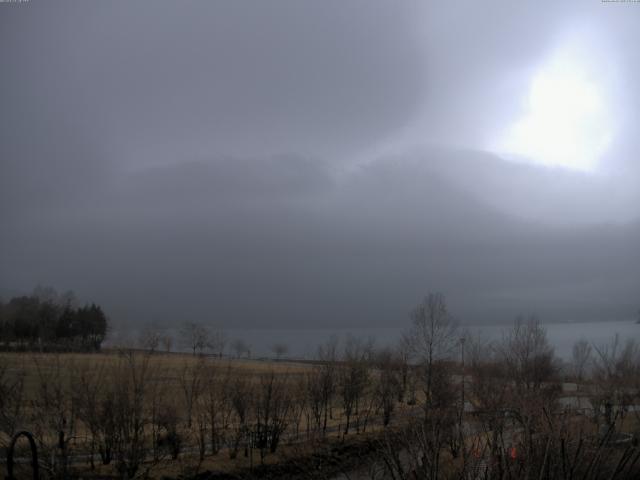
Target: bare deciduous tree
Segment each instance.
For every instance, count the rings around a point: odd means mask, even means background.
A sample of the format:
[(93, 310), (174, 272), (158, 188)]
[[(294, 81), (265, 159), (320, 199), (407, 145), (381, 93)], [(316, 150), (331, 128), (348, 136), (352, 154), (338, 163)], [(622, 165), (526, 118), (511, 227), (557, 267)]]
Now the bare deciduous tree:
[(310, 434), (311, 417), (313, 418), (316, 432), (321, 430), (323, 414), (326, 403), (325, 400), (325, 392), (323, 378), (323, 371), (319, 368), (314, 368), (313, 370), (307, 373), (305, 386), (308, 409), (307, 422), (307, 433)]
[(158, 328), (153, 325), (148, 325), (143, 328), (140, 334), (138, 341), (140, 347), (151, 352), (155, 352), (159, 347), (161, 343), (162, 336)]
[(394, 408), (396, 400), (402, 401), (405, 393), (399, 394), (404, 388), (399, 386), (404, 380), (406, 386), (406, 380), (403, 375), (397, 376), (397, 359), (392, 351), (384, 350), (377, 355), (377, 364), (379, 375), (375, 386), (375, 390), (374, 394), (377, 398), (378, 406), (382, 411), (383, 419), (383, 424), (385, 427), (389, 425)]
[(232, 406), (230, 400), (230, 385), (234, 374), (229, 367), (223, 373), (217, 365), (207, 365), (204, 374), (203, 392), (200, 403), (200, 408), (204, 414), (208, 425), (208, 431), (211, 447), (211, 453), (214, 455), (218, 453), (224, 433), (228, 426), (232, 410)]
[(241, 441), (246, 440), (248, 429), (248, 421), (251, 410), (253, 390), (252, 385), (246, 376), (237, 371), (235, 377), (229, 386), (229, 401), (232, 406), (235, 419), (233, 423), (234, 432), (229, 450), (230, 458), (236, 458)]
[(243, 340), (238, 338), (232, 341), (231, 347), (235, 354), (237, 359), (243, 356), (249, 356), (250, 346)]
[(535, 316), (531, 316), (527, 321), (520, 317), (515, 321), (513, 328), (508, 331), (498, 346), (500, 357), (506, 368), (510, 377), (515, 383), (516, 387), (528, 391), (539, 390), (544, 382), (557, 374), (558, 368), (554, 361), (554, 350), (548, 342), (546, 331)]
[(289, 394), (292, 400), (290, 410), (290, 419), (294, 426), (295, 434), (295, 439), (298, 440), (300, 432), (300, 427), (304, 412), (307, 410), (308, 406), (307, 385), (308, 377), (303, 374), (296, 374), (291, 377), (289, 390)]
[(263, 460), (268, 448), (271, 453), (275, 453), (281, 437), (287, 426), (288, 413), (291, 407), (291, 399), (287, 391), (287, 376), (271, 371), (260, 375), (257, 387), (254, 391), (254, 409), (261, 460)]
[(289, 349), (288, 347), (289, 346), (284, 343), (279, 342), (272, 345), (271, 350), (274, 354), (278, 360), (288, 353)]
[(4, 358), (0, 358), (0, 432), (5, 435), (0, 435), (0, 445), (5, 446), (5, 439), (11, 437), (19, 426), (24, 420), (26, 414), (23, 403), (24, 399), (25, 369), (15, 369), (13, 373)]
[(370, 345), (364, 344), (354, 337), (349, 337), (346, 342), (342, 364), (338, 370), (338, 386), (342, 402), (345, 418), (344, 435), (348, 434), (351, 423), (352, 414), (358, 414), (361, 400), (369, 379), (369, 366), (368, 362), (371, 356), (372, 349)]
[(456, 326), (447, 309), (445, 298), (441, 293), (430, 293), (414, 310), (411, 315), (413, 324), (408, 336), (408, 342), (411, 346), (412, 351), (423, 367), (424, 375), (424, 388), (426, 404), (431, 401), (434, 366), (436, 362), (448, 359), (452, 353), (457, 339)]
[(94, 458), (96, 451), (99, 447), (103, 462), (107, 464), (111, 462), (110, 451), (105, 455), (104, 441), (101, 437), (103, 430), (103, 424), (104, 418), (100, 413), (100, 407), (103, 402), (105, 394), (104, 388), (105, 368), (102, 363), (97, 369), (91, 368), (87, 363), (80, 366), (76, 374), (76, 387), (73, 394), (73, 400), (76, 406), (78, 418), (83, 422), (88, 429), (91, 435), (90, 446), (90, 460), (91, 468), (95, 469)]
[(180, 418), (176, 406), (169, 403), (162, 405), (157, 415), (157, 424), (160, 430), (155, 441), (159, 448), (168, 450), (171, 457), (174, 460), (178, 458), (182, 449), (183, 440), (182, 435), (179, 430)]
[[(546, 331), (540, 324), (536, 317), (532, 316), (526, 321), (521, 317), (516, 320), (512, 329), (508, 331), (498, 346), (498, 358), (503, 366), (507, 380), (513, 385), (511, 404), (511, 413), (522, 430), (522, 445), (526, 456), (534, 457), (536, 446), (535, 433), (544, 427), (545, 417), (544, 412), (551, 412), (557, 409), (555, 405), (560, 389), (559, 385), (554, 381), (558, 368), (555, 362), (554, 350), (549, 343), (546, 335)], [(528, 478), (531, 473), (533, 466), (529, 464), (523, 475)]]
[(319, 375), (315, 378), (319, 381), (319, 390), (321, 401), (323, 418), (322, 435), (326, 435), (328, 419), (332, 416), (332, 403), (336, 388), (337, 378), (337, 355), (338, 341), (337, 337), (333, 336), (324, 344), (319, 346), (318, 351), (318, 358), (321, 362), (318, 371)]
[(598, 394), (593, 400), (598, 411), (604, 406), (607, 424), (615, 427), (615, 420), (618, 416), (623, 423), (629, 406), (640, 399), (640, 344), (634, 339), (628, 339), (623, 345), (617, 333), (609, 345), (594, 346), (596, 353), (594, 360), (594, 376), (598, 390)]
[(578, 381), (582, 381), (587, 371), (588, 365), (591, 360), (592, 348), (590, 344), (584, 339), (582, 339), (574, 343), (572, 350), (572, 362), (573, 374)]
[(173, 345), (173, 337), (169, 334), (165, 334), (161, 336), (160, 341), (164, 349), (165, 353), (170, 353), (172, 349)]
[(180, 332), (184, 347), (190, 349), (194, 356), (198, 353), (202, 354), (206, 348), (208, 348), (210, 341), (210, 333), (207, 328), (200, 324), (192, 322), (185, 322), (182, 326)]
[(203, 380), (205, 368), (204, 360), (200, 357), (195, 363), (191, 362), (185, 362), (179, 376), (179, 382), (184, 401), (187, 428), (191, 429), (192, 423), (193, 411), (195, 406), (202, 391), (204, 379)]
[(398, 402), (404, 402), (406, 398), (409, 389), (410, 375), (410, 364), (412, 348), (411, 343), (411, 339), (407, 335), (403, 335), (397, 345), (394, 354), (395, 359), (394, 363), (397, 377), (397, 396)]
[[(109, 409), (114, 427), (116, 467), (122, 478), (133, 478), (140, 473), (140, 468), (144, 463), (147, 450), (145, 442), (145, 428), (149, 422), (145, 406), (149, 403), (149, 385), (154, 382), (155, 372), (149, 361), (149, 355), (136, 353), (132, 351), (124, 351), (120, 353), (118, 363), (113, 370), (113, 377), (110, 382), (113, 394), (111, 398), (112, 404)], [(145, 474), (156, 464), (145, 463)]]
[(72, 376), (67, 373), (74, 369), (70, 361), (59, 354), (43, 359), (39, 357), (33, 357), (37, 372), (37, 391), (31, 403), (35, 433), (41, 440), (41, 446), (48, 454), (44, 457), (52, 460), (46, 467), (54, 475), (66, 476), (67, 472), (69, 453), (69, 441), (74, 435), (76, 423), (76, 406), (72, 399)]
[(211, 333), (208, 347), (214, 355), (222, 358), (227, 343), (227, 339), (224, 331), (220, 330), (215, 330)]

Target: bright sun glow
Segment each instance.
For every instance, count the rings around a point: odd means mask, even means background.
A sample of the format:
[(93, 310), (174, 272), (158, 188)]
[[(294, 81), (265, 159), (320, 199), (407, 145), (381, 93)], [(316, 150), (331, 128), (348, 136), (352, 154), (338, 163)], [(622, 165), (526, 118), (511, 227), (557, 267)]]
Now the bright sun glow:
[(557, 55), (533, 77), (524, 110), (524, 116), (513, 124), (499, 147), (501, 151), (524, 157), (535, 163), (579, 170), (590, 172), (596, 169), (599, 158), (611, 141), (609, 114), (600, 87), (570, 51), (564, 51)]

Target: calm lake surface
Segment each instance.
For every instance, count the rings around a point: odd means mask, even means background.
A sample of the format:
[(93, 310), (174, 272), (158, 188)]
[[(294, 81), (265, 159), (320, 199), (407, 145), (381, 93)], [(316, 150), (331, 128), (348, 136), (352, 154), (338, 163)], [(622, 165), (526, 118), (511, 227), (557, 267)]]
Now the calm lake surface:
[[(313, 359), (316, 355), (318, 346), (325, 343), (335, 336), (342, 342), (351, 335), (363, 339), (373, 339), (378, 346), (390, 346), (397, 342), (407, 327), (400, 328), (356, 328), (334, 329), (225, 329), (224, 334), (227, 342), (226, 353), (232, 354), (231, 343), (238, 338), (249, 344), (252, 357), (273, 357), (272, 346), (277, 343), (285, 344), (289, 350), (285, 357), (301, 359)], [(556, 355), (564, 359), (570, 359), (573, 344), (582, 338), (597, 346), (610, 344), (617, 333), (623, 343), (631, 337), (640, 341), (640, 325), (631, 320), (626, 321), (578, 323), (557, 323), (543, 324), (551, 344), (555, 347)], [(488, 326), (461, 326), (461, 330), (467, 330), (474, 336), (478, 336), (488, 341), (501, 339), (509, 325), (490, 325)], [(107, 342), (107, 344), (134, 344), (138, 336), (138, 332), (130, 332), (126, 340), (115, 331)], [(174, 337), (174, 350), (186, 350), (181, 345), (179, 332), (174, 329), (164, 331)]]
[[(228, 341), (240, 338), (251, 345), (252, 356), (271, 356), (271, 346), (275, 343), (287, 344), (289, 351), (288, 356), (300, 358), (311, 358), (315, 356), (318, 345), (327, 342), (334, 334), (342, 341), (350, 335), (364, 339), (373, 338), (377, 345), (393, 345), (400, 337), (406, 328), (358, 328), (354, 329), (231, 329), (224, 330)], [(598, 346), (610, 343), (617, 333), (623, 343), (627, 338), (634, 338), (640, 341), (640, 325), (632, 321), (616, 321), (618, 322), (582, 323), (563, 323), (543, 324), (547, 331), (547, 335), (558, 356), (565, 359), (570, 359), (573, 344), (581, 338)], [(475, 336), (479, 335), (485, 340), (500, 340), (510, 325), (492, 325), (490, 326), (461, 326)]]

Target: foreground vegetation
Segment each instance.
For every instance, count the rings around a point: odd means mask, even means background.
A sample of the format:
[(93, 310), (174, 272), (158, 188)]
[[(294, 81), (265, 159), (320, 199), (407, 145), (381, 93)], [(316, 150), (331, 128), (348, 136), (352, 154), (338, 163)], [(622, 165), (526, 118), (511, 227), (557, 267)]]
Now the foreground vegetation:
[[(98, 354), (0, 353), (0, 441), (6, 445), (14, 433), (25, 428), (34, 434), (39, 449), (42, 476), (54, 478), (105, 476), (120, 478), (162, 477), (235, 478), (337, 478), (341, 471), (353, 478), (429, 479), (448, 478), (553, 479), (640, 478), (640, 349), (634, 340), (597, 347), (577, 341), (572, 364), (562, 367), (548, 343), (545, 331), (535, 319), (519, 320), (500, 342), (489, 343), (464, 335), (451, 321), (442, 295), (431, 294), (413, 311), (411, 328), (396, 349), (376, 349), (373, 343), (351, 338), (341, 345), (333, 339), (320, 347), (315, 362), (257, 361), (221, 358), (217, 355), (203, 355), (194, 347), (190, 355), (123, 349)], [(17, 455), (24, 459), (27, 451), (19, 449)]]

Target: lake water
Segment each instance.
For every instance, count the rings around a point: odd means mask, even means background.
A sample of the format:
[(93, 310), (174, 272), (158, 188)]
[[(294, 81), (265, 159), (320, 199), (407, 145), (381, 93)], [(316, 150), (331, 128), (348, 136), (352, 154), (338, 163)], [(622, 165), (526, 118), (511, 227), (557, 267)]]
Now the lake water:
[[(274, 356), (270, 348), (277, 343), (285, 344), (288, 348), (287, 358), (312, 359), (316, 354), (318, 345), (325, 343), (335, 334), (342, 342), (350, 335), (364, 339), (373, 338), (378, 346), (389, 346), (398, 341), (405, 329), (404, 328), (361, 328), (337, 329), (224, 329), (227, 342), (227, 353), (231, 353), (230, 344), (236, 339), (241, 339), (251, 347), (251, 356), (256, 357)], [(582, 338), (598, 346), (610, 343), (617, 333), (623, 342), (630, 337), (640, 341), (640, 325), (632, 321), (615, 321), (617, 322), (581, 323), (564, 323), (544, 324), (549, 339), (559, 357), (566, 359), (570, 359), (573, 344)], [(478, 335), (487, 340), (500, 340), (510, 325), (464, 326), (473, 336)], [(181, 349), (177, 330), (166, 331), (175, 337), (174, 348)], [(122, 338), (114, 334), (108, 344), (122, 343)], [(137, 333), (131, 332), (129, 338), (133, 339), (137, 338)]]
[[(326, 342), (335, 334), (342, 342), (350, 335), (364, 339), (371, 338), (380, 346), (392, 345), (399, 340), (406, 328), (354, 328), (350, 329), (229, 329), (224, 331), (228, 340), (240, 338), (251, 345), (252, 356), (271, 356), (271, 346), (275, 343), (285, 343), (289, 350), (288, 356), (300, 358), (314, 358), (318, 345)], [(632, 321), (615, 321), (617, 322), (584, 323), (565, 323), (543, 324), (550, 342), (554, 346), (557, 356), (569, 360), (574, 342), (583, 339), (598, 346), (610, 343), (617, 333), (623, 343), (628, 338), (634, 338), (640, 341), (640, 325)], [(462, 326), (473, 335), (479, 335), (486, 340), (500, 340), (510, 325), (490, 325), (488, 326)]]

